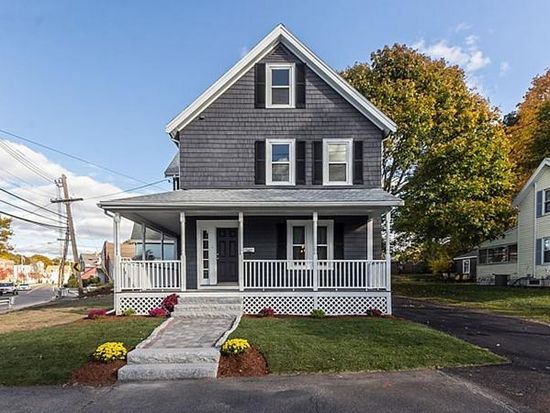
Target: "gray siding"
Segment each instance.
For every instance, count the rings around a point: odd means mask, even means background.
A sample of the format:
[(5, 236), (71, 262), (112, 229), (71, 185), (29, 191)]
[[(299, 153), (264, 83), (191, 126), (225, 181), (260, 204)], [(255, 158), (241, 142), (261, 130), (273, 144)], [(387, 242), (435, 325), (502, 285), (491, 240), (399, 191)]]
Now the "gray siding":
[[(181, 188), (217, 188), (258, 187), (254, 182), (254, 141), (269, 138), (293, 138), (306, 141), (306, 186), (312, 185), (312, 148), (311, 141), (326, 138), (350, 138), (363, 141), (364, 187), (381, 187), (381, 142), (382, 132), (306, 66), (306, 109), (254, 109), (254, 68), (248, 72), (203, 112), (201, 116), (190, 123), (180, 134), (180, 148)], [(265, 58), (263, 62), (298, 62), (297, 58), (283, 46), (278, 46), (273, 53)]]

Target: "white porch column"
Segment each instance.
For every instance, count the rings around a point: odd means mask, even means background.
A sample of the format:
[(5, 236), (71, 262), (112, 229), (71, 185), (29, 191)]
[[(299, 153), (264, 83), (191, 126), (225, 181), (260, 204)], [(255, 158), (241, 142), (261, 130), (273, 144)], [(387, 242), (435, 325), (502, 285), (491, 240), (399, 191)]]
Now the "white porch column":
[(121, 222), (120, 214), (115, 213), (113, 217), (113, 251), (114, 257), (113, 276), (113, 280), (115, 292), (121, 292), (122, 289), (121, 286), (122, 279), (121, 274), (121, 258), (120, 235), (120, 220)]
[(239, 291), (244, 291), (244, 216), (243, 212), (239, 212), (238, 219), (239, 223), (238, 230), (238, 247), (239, 251), (238, 260), (239, 258), (238, 265), (238, 271)]
[(386, 289), (388, 292), (387, 304), (388, 306), (388, 314), (392, 314), (391, 286), (391, 263), (390, 244), (391, 208), (386, 214), (386, 252), (385, 256), (386, 262)]
[(141, 224), (142, 234), (142, 259), (144, 262), (147, 258), (146, 253), (146, 228), (145, 224)]
[(180, 262), (180, 286), (182, 292), (186, 290), (186, 231), (186, 218), (184, 212), (180, 212), (180, 243), (181, 247)]
[(369, 217), (368, 221), (367, 222), (367, 260), (371, 261), (372, 259), (373, 261), (373, 219)]
[(318, 242), (318, 212), (314, 211), (312, 219), (313, 219), (313, 290), (316, 291), (318, 290), (318, 250), (317, 246)]

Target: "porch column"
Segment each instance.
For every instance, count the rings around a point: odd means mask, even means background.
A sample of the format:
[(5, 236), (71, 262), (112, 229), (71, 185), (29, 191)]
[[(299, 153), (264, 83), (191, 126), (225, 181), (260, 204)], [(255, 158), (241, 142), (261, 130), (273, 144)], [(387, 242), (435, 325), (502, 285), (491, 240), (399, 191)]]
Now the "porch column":
[(165, 237), (164, 232), (161, 232), (161, 260), (164, 260), (165, 258), (164, 253), (164, 249)]
[(115, 292), (121, 292), (121, 258), (120, 235), (120, 214), (115, 213), (113, 217), (113, 251), (114, 257), (113, 276), (113, 280)]
[(390, 232), (391, 208), (386, 214), (386, 252), (385, 256), (386, 262), (386, 291), (388, 291), (387, 305), (388, 307), (388, 314), (392, 314), (391, 288), (391, 266), (390, 243)]
[(142, 234), (142, 261), (145, 261), (147, 257), (146, 254), (146, 228), (145, 224), (141, 224)]
[(186, 218), (184, 212), (180, 212), (180, 247), (181, 251), (180, 258), (180, 285), (181, 291), (186, 291), (186, 241), (185, 243), (186, 235)]
[(244, 216), (243, 212), (239, 212), (238, 219), (239, 223), (238, 230), (238, 247), (239, 251), (238, 260), (239, 258), (238, 265), (238, 273), (239, 291), (244, 291), (244, 231)]
[(312, 219), (313, 219), (313, 290), (316, 291), (318, 290), (318, 250), (317, 246), (318, 242), (318, 212), (314, 211)]
[(367, 222), (367, 260), (369, 261), (373, 260), (373, 220), (370, 216)]

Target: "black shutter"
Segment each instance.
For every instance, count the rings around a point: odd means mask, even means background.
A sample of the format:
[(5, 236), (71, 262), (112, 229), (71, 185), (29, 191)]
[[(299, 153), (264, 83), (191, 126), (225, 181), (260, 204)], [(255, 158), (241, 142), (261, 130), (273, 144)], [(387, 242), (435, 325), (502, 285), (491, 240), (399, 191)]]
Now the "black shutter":
[(536, 254), (535, 261), (536, 265), (542, 265), (543, 252), (542, 248), (542, 244), (543, 240), (541, 239), (536, 239), (536, 243), (535, 254)]
[(276, 255), (276, 259), (281, 260), (287, 259), (287, 241), (286, 236), (287, 238), (286, 222), (281, 223), (276, 223), (276, 238), (277, 244)]
[(255, 144), (255, 184), (265, 184), (266, 179), (265, 176), (265, 141), (256, 141)]
[(306, 95), (305, 72), (305, 64), (301, 63), (296, 64), (295, 85), (295, 108), (302, 109), (306, 107)]
[(313, 144), (313, 185), (322, 185), (323, 181), (323, 145), (322, 141), (314, 141)]
[(306, 177), (305, 179), (306, 171), (306, 162), (305, 158), (306, 154), (305, 141), (296, 141), (296, 185), (305, 185)]
[(255, 65), (255, 108), (265, 108), (266, 106), (265, 98), (266, 86), (266, 76), (265, 63), (259, 63)]
[(344, 223), (340, 223), (336, 222), (334, 225), (334, 259), (344, 259)]
[(543, 213), (543, 191), (538, 191), (536, 194), (536, 216), (537, 218), (542, 217)]
[(363, 141), (354, 141), (353, 144), (353, 184), (358, 184), (360, 185), (364, 183), (363, 176)]

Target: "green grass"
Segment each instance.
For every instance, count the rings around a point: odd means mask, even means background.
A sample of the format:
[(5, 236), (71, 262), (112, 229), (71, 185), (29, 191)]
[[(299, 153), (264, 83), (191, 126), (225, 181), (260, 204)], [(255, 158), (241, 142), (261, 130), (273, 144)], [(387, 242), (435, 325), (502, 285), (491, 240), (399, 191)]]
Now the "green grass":
[(397, 319), (385, 318), (335, 318), (315, 319), (303, 317), (289, 318), (250, 318), (244, 317), (235, 332), (231, 333), (231, 338), (246, 338), (265, 355), (271, 373), (330, 372), (391, 370), (429, 368), (502, 363), (504, 359), (488, 351), (419, 324)]
[(162, 323), (163, 319), (136, 317), (122, 317), (100, 320), (83, 320), (60, 326), (39, 329), (28, 331), (16, 331), (0, 335), (0, 346), (1, 350), (0, 365), (0, 385), (62, 384), (68, 381), (73, 371), (88, 361), (90, 355), (99, 344), (108, 341), (122, 341), (128, 348), (132, 348), (149, 335), (155, 327)]
[(429, 275), (416, 275), (412, 276), (394, 276), (392, 282), (392, 289), (394, 294), (444, 304), (476, 309), (550, 323), (550, 289), (527, 288), (517, 287), (501, 287), (477, 285), (473, 283), (462, 283), (444, 282)]
[(86, 314), (91, 309), (99, 308), (112, 309), (114, 305), (114, 301), (113, 294), (112, 294), (74, 299), (65, 299), (43, 306), (37, 306), (32, 308), (41, 309), (49, 308), (56, 309), (65, 309), (66, 311), (73, 312), (80, 314)]

